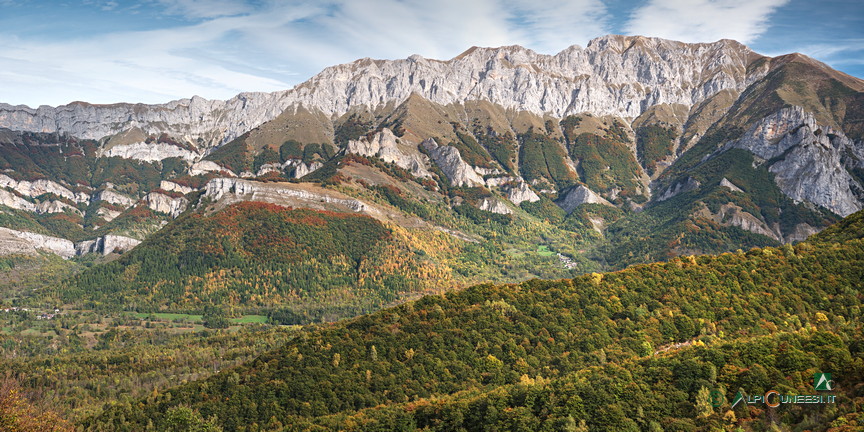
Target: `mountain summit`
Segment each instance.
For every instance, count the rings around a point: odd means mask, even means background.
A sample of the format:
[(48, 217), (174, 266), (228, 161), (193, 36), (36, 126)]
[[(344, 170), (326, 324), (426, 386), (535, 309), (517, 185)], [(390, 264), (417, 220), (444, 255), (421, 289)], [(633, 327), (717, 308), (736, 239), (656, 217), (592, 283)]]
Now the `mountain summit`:
[(650, 107), (659, 104), (695, 105), (724, 89), (740, 91), (768, 73), (768, 63), (751, 68), (755, 61), (766, 59), (736, 41), (723, 40), (708, 44), (688, 44), (655, 38), (611, 35), (593, 39), (585, 49), (573, 46), (553, 56), (540, 54), (520, 46), (493, 48), (473, 47), (449, 61), (426, 59), (417, 55), (394, 61), (365, 59), (331, 67), (292, 89), (273, 93), (243, 93), (227, 101), (211, 101), (196, 97), (155, 105), (130, 104), (96, 105), (78, 102), (55, 108), (43, 106), (35, 110), (21, 106), (0, 105), (0, 126), (14, 130), (67, 133), (82, 138), (99, 139), (137, 126), (148, 133), (163, 133), (206, 140), (216, 145), (229, 141), (250, 129), (276, 117), (287, 108), (300, 106), (332, 116), (339, 116), (356, 107), (373, 109), (391, 104), (399, 105), (413, 94), (440, 105), (479, 100), (488, 101), (505, 108), (558, 117), (585, 112), (631, 118), (637, 117)]

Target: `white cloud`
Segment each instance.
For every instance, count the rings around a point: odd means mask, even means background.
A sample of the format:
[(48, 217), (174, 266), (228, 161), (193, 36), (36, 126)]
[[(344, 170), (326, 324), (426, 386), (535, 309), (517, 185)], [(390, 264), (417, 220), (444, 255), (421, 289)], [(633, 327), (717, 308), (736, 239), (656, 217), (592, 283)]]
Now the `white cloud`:
[(743, 43), (749, 43), (766, 31), (770, 24), (769, 19), (770, 15), (790, 0), (650, 0), (648, 3), (632, 12), (629, 20), (623, 28), (628, 34), (652, 36), (687, 42), (712, 42), (724, 38), (737, 40)]
[(523, 43), (538, 51), (553, 54), (575, 44), (582, 44), (595, 37), (602, 35), (607, 32), (608, 18), (608, 12), (603, 2), (598, 0), (548, 0), (540, 3), (534, 0), (503, 0), (502, 4), (510, 11), (512, 21), (519, 25), (515, 29)]
[(232, 16), (251, 12), (252, 8), (240, 1), (230, 0), (156, 0), (165, 8), (165, 12), (172, 15), (178, 15), (193, 19), (208, 18), (213, 18), (225, 16)]
[(864, 39), (848, 39), (844, 40), (838, 40), (831, 43), (821, 43), (809, 44), (799, 47), (796, 51), (815, 58), (832, 58), (839, 54), (844, 53), (855, 52), (864, 50)]
[[(98, 26), (85, 37), (45, 42), (45, 38), (23, 39), (0, 32), (0, 94), (3, 102), (58, 105), (79, 99), (102, 104), (122, 101), (156, 103), (194, 95), (223, 100), (243, 91), (270, 91), (289, 88), (330, 65), (352, 61), (359, 57), (403, 58), (416, 53), (430, 58), (449, 59), (473, 45), (490, 46), (521, 44), (540, 52), (551, 54), (604, 33), (606, 11), (600, 0), (550, 0), (544, 4), (523, 0), (325, 0), (265, 0), (253, 3), (230, 0), (156, 0), (162, 13), (183, 17), (197, 24), (135, 32), (98, 33)], [(127, 19), (136, 19), (131, 11), (118, 8), (110, 13), (128, 13)]]

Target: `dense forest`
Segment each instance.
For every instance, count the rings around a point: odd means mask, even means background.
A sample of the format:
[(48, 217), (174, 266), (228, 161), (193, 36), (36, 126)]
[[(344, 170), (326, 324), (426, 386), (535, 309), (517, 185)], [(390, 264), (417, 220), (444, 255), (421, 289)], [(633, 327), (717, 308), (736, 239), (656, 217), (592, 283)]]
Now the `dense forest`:
[[(203, 423), (219, 424), (225, 431), (280, 430), (681, 430), (713, 430), (734, 427), (757, 431), (775, 428), (820, 429), (857, 425), (864, 370), (864, 349), (861, 324), (864, 252), (859, 212), (838, 229), (804, 243), (711, 256), (687, 256), (612, 273), (596, 273), (558, 281), (533, 280), (512, 285), (479, 285), (461, 291), (432, 296), (333, 325), (308, 327), (294, 339), (248, 363), (135, 402), (119, 403), (83, 423), (88, 430), (160, 430), (168, 412), (182, 408)], [(833, 372), (837, 403), (820, 407), (785, 406), (777, 410), (753, 405), (730, 407), (737, 390), (756, 395), (773, 388), (784, 393), (812, 394), (812, 377), (815, 372)], [(707, 396), (714, 389), (725, 399), (715, 408)]]
[(446, 276), (431, 263), (424, 263), (424, 253), (412, 249), (394, 230), (367, 216), (290, 208), (255, 202), (242, 202), (209, 215), (198, 213), (186, 215), (120, 259), (85, 270), (57, 289), (63, 303), (80, 303), (84, 308), (154, 311), (161, 310), (200, 312), (205, 305), (220, 305), (227, 308), (243, 307), (247, 309), (278, 304), (312, 320), (333, 319), (322, 315), (315, 305), (328, 305), (329, 313), (340, 315), (358, 315), (381, 307), (407, 293), (420, 292), (430, 286), (429, 281), (446, 282)]

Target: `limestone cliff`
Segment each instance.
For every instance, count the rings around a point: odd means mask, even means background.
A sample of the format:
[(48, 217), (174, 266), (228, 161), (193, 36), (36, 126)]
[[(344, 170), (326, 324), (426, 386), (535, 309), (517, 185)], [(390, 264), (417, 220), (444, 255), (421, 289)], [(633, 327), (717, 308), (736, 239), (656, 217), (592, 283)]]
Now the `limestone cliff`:
[(572, 188), (563, 195), (556, 203), (560, 207), (568, 213), (572, 212), (580, 205), (590, 203), (594, 203), (608, 205), (613, 205), (605, 199), (583, 185), (580, 185)]
[(431, 177), (431, 173), (427, 170), (428, 159), (418, 151), (416, 146), (403, 142), (396, 137), (390, 129), (384, 128), (370, 138), (361, 137), (357, 140), (350, 140), (346, 146), (345, 152), (366, 156), (375, 156), (386, 162), (393, 163), (419, 177)]
[(855, 143), (841, 131), (829, 126), (818, 125), (813, 114), (800, 107), (794, 106), (782, 109), (755, 124), (739, 139), (727, 143), (724, 148), (743, 148), (771, 165), (767, 168), (775, 175), (775, 182), (786, 195), (799, 202), (805, 201), (822, 206), (839, 215), (846, 216), (864, 207), (864, 187), (848, 170), (864, 165), (864, 143)]
[(173, 197), (157, 192), (151, 192), (145, 197), (148, 207), (157, 212), (168, 214), (173, 217), (176, 217), (184, 211), (188, 205), (188, 200), (184, 197)]
[(458, 149), (451, 146), (440, 146), (432, 139), (426, 139), (421, 144), (448, 179), (453, 186), (484, 186), (485, 182), (481, 176), (476, 172), (474, 168), (463, 160)]

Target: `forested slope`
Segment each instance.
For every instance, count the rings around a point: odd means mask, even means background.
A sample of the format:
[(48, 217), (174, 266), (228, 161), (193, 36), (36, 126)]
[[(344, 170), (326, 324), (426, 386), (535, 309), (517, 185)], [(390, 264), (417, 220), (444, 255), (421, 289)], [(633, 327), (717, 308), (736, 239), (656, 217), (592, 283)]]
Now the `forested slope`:
[(446, 280), (446, 275), (437, 270), (436, 264), (414, 250), (394, 229), (366, 216), (292, 208), (256, 202), (241, 202), (209, 215), (198, 213), (186, 215), (121, 258), (82, 272), (59, 289), (59, 294), (65, 303), (80, 303), (89, 308), (156, 310), (161, 307), (176, 311), (201, 311), (205, 305), (220, 305), (225, 308), (251, 308), (278, 305), (289, 308), (304, 322), (347, 315), (351, 316), (374, 310), (404, 294), (421, 291), (433, 280), (439, 283)]
[[(670, 262), (638, 266), (615, 273), (587, 275), (570, 280), (525, 282), (517, 285), (480, 285), (459, 292), (429, 297), (332, 326), (310, 328), (292, 342), (249, 363), (205, 380), (178, 387), (144, 404), (119, 404), (85, 423), (90, 430), (140, 430), (150, 422), (158, 427), (164, 412), (173, 407), (189, 405), (204, 418), (213, 418), (227, 430), (327, 430), (334, 428), (353, 430), (560, 430), (581, 425), (598, 430), (706, 430), (733, 423), (751, 430), (766, 430), (772, 422), (822, 430), (833, 422), (854, 422), (864, 376), (864, 349), (861, 326), (864, 279), (864, 242), (861, 231), (844, 234), (854, 238), (841, 243), (805, 243), (712, 256), (674, 258)], [(817, 412), (792, 406), (770, 413), (756, 407), (705, 407), (705, 393), (719, 388), (730, 401), (739, 387), (753, 395), (773, 388), (784, 392), (811, 393), (813, 372), (834, 372), (839, 402)]]

